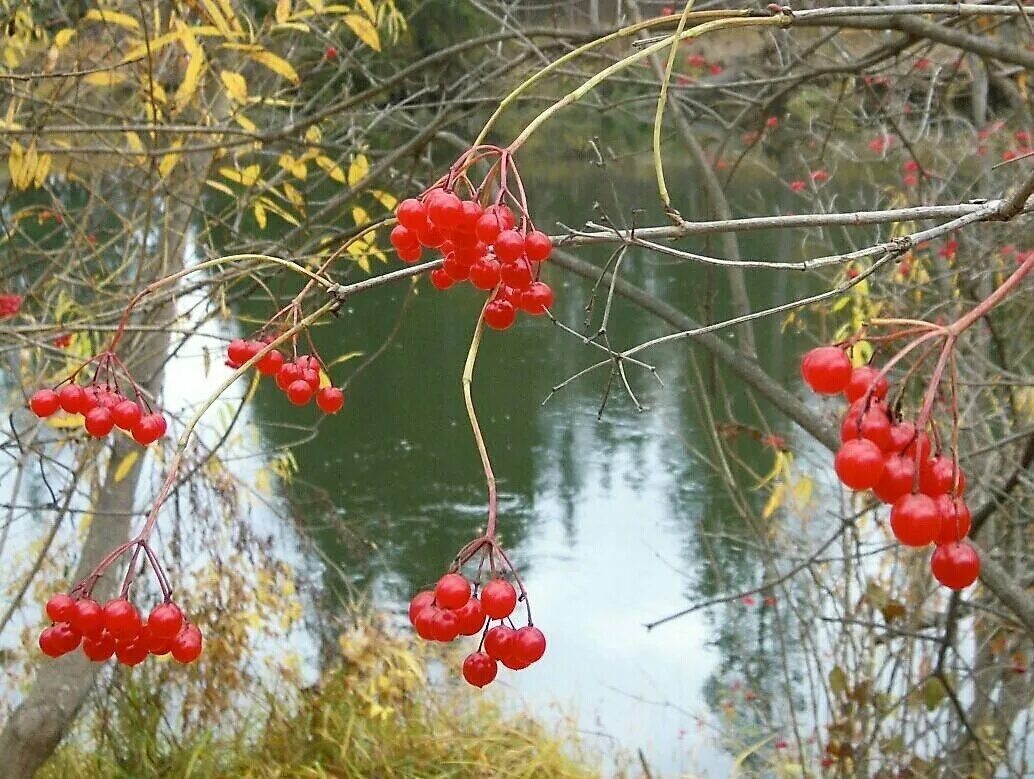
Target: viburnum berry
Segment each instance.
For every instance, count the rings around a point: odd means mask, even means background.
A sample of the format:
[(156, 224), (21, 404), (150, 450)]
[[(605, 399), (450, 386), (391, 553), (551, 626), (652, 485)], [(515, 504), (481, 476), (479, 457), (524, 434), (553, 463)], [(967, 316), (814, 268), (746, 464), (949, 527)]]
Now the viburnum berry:
[(40, 389), (31, 396), (29, 403), (29, 407), (36, 416), (42, 418), (48, 417), (57, 412), (61, 406), (60, 398), (54, 390), (50, 389)]
[(316, 402), (318, 407), (326, 414), (335, 414), (340, 411), (344, 404), (344, 393), (340, 388), (329, 386), (316, 391)]
[(891, 451), (900, 454), (904, 454), (908, 448), (916, 438), (916, 431), (914, 426), (911, 422), (903, 421), (892, 425), (891, 430)]
[(102, 406), (97, 406), (86, 413), (84, 425), (86, 430), (91, 436), (99, 438), (107, 435), (112, 432), (115, 425), (115, 421), (113, 413), (109, 408)]
[(83, 404), (85, 400), (85, 392), (83, 388), (75, 384), (70, 384), (61, 388), (58, 394), (61, 408), (68, 413), (81, 413), (83, 410)]
[(148, 657), (149, 651), (142, 636), (137, 636), (128, 640), (118, 640), (116, 643), (115, 656), (120, 664), (132, 667), (141, 663)]
[(500, 270), (501, 266), (498, 261), (488, 257), (483, 257), (472, 264), (469, 274), (469, 278), (472, 285), (477, 288), (486, 291), (494, 289), (500, 283)]
[(508, 656), (517, 631), (505, 625), (498, 625), (489, 629), (485, 635), (484, 644), (484, 649), (487, 654), (493, 658), (501, 661)]
[(928, 459), (931, 452), (932, 446), (929, 436), (924, 432), (919, 432), (913, 438), (911, 442), (906, 448), (905, 453), (909, 456), (914, 458), (918, 456), (920, 463), (924, 462)]
[(148, 632), (158, 638), (172, 639), (178, 634), (183, 624), (183, 614), (181, 610), (175, 603), (167, 602), (156, 606), (148, 616), (146, 625)]
[(884, 503), (892, 505), (901, 497), (912, 492), (914, 481), (914, 464), (911, 458), (894, 455), (886, 458), (884, 468), (880, 480), (873, 489), (874, 494)]
[(103, 662), (109, 659), (114, 655), (116, 648), (116, 640), (106, 631), (101, 631), (96, 637), (84, 637), (82, 644), (83, 653), (89, 659), (94, 662)]
[(483, 609), (490, 619), (503, 619), (511, 615), (517, 603), (517, 594), (513, 586), (508, 582), (502, 579), (494, 579), (482, 588), (480, 598)]
[(142, 642), (146, 648), (149, 654), (158, 656), (168, 654), (171, 650), (175, 636), (170, 637), (157, 635), (150, 629), (149, 624), (145, 625), (138, 640)]
[(40, 633), (38, 640), (39, 647), (42, 652), (49, 657), (56, 658), (64, 654), (61, 650), (57, 635), (56, 627), (52, 626), (45, 629)]
[(801, 373), (806, 383), (816, 392), (821, 394), (832, 395), (840, 393), (847, 387), (851, 377), (852, 369), (850, 360), (843, 349), (833, 346), (815, 347), (805, 354), (801, 363)]
[(68, 620), (72, 627), (85, 637), (95, 637), (101, 633), (105, 623), (103, 610), (99, 603), (91, 598), (86, 597), (75, 601)]
[(46, 603), (45, 608), (47, 616), (54, 622), (63, 622), (70, 619), (75, 603), (75, 601), (69, 595), (62, 593), (51, 596)]
[(968, 535), (971, 525), (971, 513), (964, 499), (945, 494), (941, 494), (935, 498), (940, 518), (939, 529), (935, 542), (940, 545), (952, 543), (960, 540)]
[(842, 446), (835, 456), (834, 467), (841, 482), (846, 486), (854, 490), (862, 490), (874, 488), (879, 482), (885, 466), (884, 454), (875, 443), (864, 438), (849, 441)]
[(447, 573), (440, 578), (435, 587), (435, 601), (440, 608), (447, 609), (460, 609), (469, 601), (471, 594), (470, 582), (459, 573)]
[(415, 625), (417, 615), (426, 607), (434, 603), (434, 592), (430, 590), (426, 590), (418, 593), (414, 596), (410, 602), (408, 610), (408, 615), (410, 623)]
[(442, 266), (442, 270), (446, 272), (453, 281), (458, 282), (466, 281), (469, 278), (471, 266), (464, 263), (458, 259), (455, 254), (449, 254), (445, 259)]
[(459, 620), (459, 631), (461, 635), (472, 636), (480, 632), (486, 623), (487, 618), (479, 598), (473, 595), (456, 613)]
[(396, 248), (396, 252), (400, 260), (409, 264), (415, 263), (419, 261), (422, 254), (422, 249), (418, 242), (416, 245), (410, 246), (406, 246), (402, 248)]
[(451, 642), (457, 638), (460, 633), (460, 620), (455, 611), (445, 608), (437, 609), (434, 619), (434, 624), (433, 628), (435, 640), (445, 643)]
[(874, 443), (884, 452), (893, 451), (893, 439), (891, 433), (891, 423), (884, 408), (880, 406), (874, 406), (862, 414), (856, 424), (861, 437)]
[(978, 577), (980, 570), (980, 558), (973, 546), (966, 540), (953, 543), (945, 544), (937, 546), (931, 558), (931, 571), (939, 583), (953, 590), (961, 590), (971, 585)]
[(250, 350), (247, 342), (243, 339), (233, 339), (227, 347), (227, 357), (231, 367), (237, 368), (244, 364), (251, 356)]
[(415, 198), (407, 198), (400, 203), (396, 210), (396, 216), (399, 222), (399, 225), (411, 231), (416, 231), (426, 222), (427, 216), (427, 212), (426, 208), (422, 202)]
[(464, 200), (461, 205), (462, 211), (461, 219), (456, 229), (462, 234), (474, 236), (477, 223), (485, 211), (480, 204), (473, 200)]
[(286, 391), (286, 395), (291, 403), (297, 406), (304, 406), (312, 399), (314, 392), (312, 385), (308, 381), (302, 380), (297, 380), (289, 385)]
[(66, 654), (75, 650), (80, 644), (82, 637), (80, 633), (73, 628), (68, 623), (64, 622), (53, 626), (54, 634), (54, 642), (61, 654)]
[(438, 248), (442, 246), (446, 240), (444, 235), (440, 229), (434, 224), (429, 221), (417, 232), (417, 236), (419, 244), (427, 248)]
[(393, 247), (398, 251), (415, 248), (419, 248), (419, 243), (416, 230), (423, 227), (422, 221), (417, 228), (410, 228), (401, 224), (395, 226), (389, 234), (389, 240)]
[(131, 640), (141, 633), (142, 621), (138, 611), (129, 601), (123, 598), (116, 598), (107, 602), (103, 608), (104, 626), (119, 642)]
[(287, 388), (295, 381), (303, 380), (303, 369), (294, 362), (286, 362), (276, 374), (276, 383), (281, 390), (286, 392)]
[(471, 685), (481, 688), (492, 682), (497, 677), (498, 667), (496, 659), (483, 652), (475, 652), (465, 658), (462, 668), (463, 677)]
[(167, 430), (167, 424), (164, 417), (161, 414), (153, 413), (142, 416), (138, 423), (132, 429), (132, 436), (136, 442), (142, 445), (148, 445), (158, 440), (164, 436)]
[(432, 603), (420, 609), (413, 620), (413, 624), (418, 636), (426, 640), (435, 640), (437, 632), (436, 627), (439, 609)]
[(530, 263), (526, 258), (518, 258), (514, 262), (502, 264), (500, 275), (503, 282), (510, 286), (520, 290), (524, 290), (528, 288), (533, 281), (533, 275)]
[[(953, 490), (955, 479), (955, 464), (951, 458), (938, 455), (921, 463), (919, 478), (920, 491), (930, 496), (935, 497)], [(966, 483), (964, 474), (959, 468), (958, 473), (958, 494), (964, 493)]]
[(546, 648), (546, 639), (541, 630), (532, 626), (526, 626), (517, 630), (514, 640), (513, 651), (517, 658), (529, 665), (539, 660), (544, 655)]
[(940, 514), (934, 499), (922, 494), (909, 494), (898, 499), (893, 505), (890, 518), (892, 531), (897, 539), (907, 546), (920, 547), (928, 545), (934, 541), (940, 530)]
[(173, 658), (177, 661), (184, 664), (192, 662), (198, 658), (202, 651), (202, 633), (196, 625), (186, 623), (174, 639), (172, 644), (171, 651)]
[(524, 290), (521, 296), (520, 305), (521, 309), (530, 314), (535, 315), (541, 315), (545, 313), (547, 309), (551, 308), (554, 302), (554, 296), (552, 290), (549, 285), (543, 282), (533, 282), (528, 288)]
[(534, 230), (527, 233), (524, 239), (524, 247), (525, 253), (528, 259), (534, 262), (541, 262), (546, 260), (550, 257), (553, 247), (551, 239), (544, 233), (538, 230)]
[(129, 431), (139, 422), (143, 414), (141, 407), (137, 402), (126, 399), (117, 404), (112, 410), (115, 426), (122, 430)]
[(497, 330), (504, 330), (512, 326), (516, 318), (516, 309), (514, 305), (506, 300), (500, 299), (493, 299), (486, 306), (484, 310), (484, 321), (490, 327)]
[(283, 354), (276, 349), (272, 349), (257, 362), (255, 367), (261, 374), (269, 376), (275, 376), (283, 365), (284, 361)]
[(475, 235), (481, 241), (489, 245), (493, 244), (505, 227), (501, 218), (495, 211), (487, 210), (478, 220), (475, 226)]
[(434, 198), (429, 198), (429, 203), (427, 207), (427, 217), (429, 221), (434, 223), (440, 230), (453, 230), (459, 225), (463, 217), (463, 207), (460, 198), (453, 193), (443, 191), (435, 194)]
[(843, 392), (848, 402), (853, 402), (863, 397), (872, 385), (873, 390), (869, 397), (883, 399), (886, 395), (889, 388), (888, 380), (876, 369), (870, 366), (861, 366), (853, 369), (848, 383)]
[(456, 282), (441, 268), (437, 268), (429, 274), (431, 284), (439, 290), (445, 290), (451, 287)]
[(495, 240), (493, 244), (496, 256), (504, 264), (514, 262), (524, 254), (524, 238), (517, 230), (509, 229), (501, 232)]

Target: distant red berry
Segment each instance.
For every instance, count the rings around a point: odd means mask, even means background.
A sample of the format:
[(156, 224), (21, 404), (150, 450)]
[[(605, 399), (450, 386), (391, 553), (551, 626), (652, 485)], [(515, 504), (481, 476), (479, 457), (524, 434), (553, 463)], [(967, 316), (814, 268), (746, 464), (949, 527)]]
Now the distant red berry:
[(329, 61), (336, 61), (338, 58), (338, 52), (336, 48), (332, 46), (328, 46), (325, 50), (325, 58)]
[(251, 352), (249, 348), (248, 342), (242, 339), (235, 339), (229, 343), (227, 350), (227, 356), (229, 360), (235, 367), (239, 367), (245, 363), (251, 356)]
[(492, 682), (496, 677), (498, 670), (497, 660), (483, 652), (476, 652), (467, 656), (463, 663), (462, 669), (463, 677), (469, 684), (481, 688)]
[(480, 599), (485, 613), (492, 619), (503, 619), (511, 615), (517, 603), (517, 594), (513, 586), (507, 581), (500, 579), (494, 579), (483, 588), (480, 594)]

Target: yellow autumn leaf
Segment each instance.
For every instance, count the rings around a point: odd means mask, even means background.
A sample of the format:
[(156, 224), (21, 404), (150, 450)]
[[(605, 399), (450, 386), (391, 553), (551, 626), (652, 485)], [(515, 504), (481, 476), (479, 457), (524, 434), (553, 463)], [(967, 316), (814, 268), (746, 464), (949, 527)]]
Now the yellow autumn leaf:
[(349, 14), (344, 17), (344, 21), (361, 41), (375, 51), (381, 51), (381, 46), (377, 30), (370, 20), (363, 16), (356, 14)]
[(344, 172), (341, 169), (333, 160), (323, 155), (317, 155), (315, 158), (317, 165), (326, 172), (330, 178), (341, 183), (345, 183), (346, 179)]
[(224, 36), (229, 37), (233, 35), (228, 19), (236, 19), (231, 9), (228, 8), (224, 5), (222, 9), (211, 0), (200, 0), (205, 8), (206, 14), (211, 22), (215, 25)]
[(278, 163), (283, 169), (289, 172), (296, 177), (303, 180), (307, 178), (307, 167), (303, 161), (296, 159), (288, 153), (284, 153), (279, 156)]
[(35, 188), (40, 188), (44, 184), (46, 177), (50, 170), (52, 162), (52, 155), (45, 153), (40, 156), (34, 171), (33, 176), (32, 183)]
[(237, 114), (233, 117), (241, 128), (249, 132), (257, 132), (257, 125), (248, 118), (242, 114)]
[(247, 100), (247, 84), (244, 76), (238, 73), (226, 70), (220, 71), (220, 79), (232, 99), (238, 103), (245, 103)]
[(258, 179), (261, 168), (257, 163), (246, 167), (242, 170), (237, 170), (233, 168), (223, 167), (219, 169), (220, 175), (232, 181), (248, 186), (254, 185)]
[(228, 187), (220, 182), (212, 180), (206, 180), (207, 185), (227, 195), (232, 198), (237, 195)]
[(97, 21), (105, 23), (112, 24), (132, 30), (139, 30), (139, 24), (136, 18), (130, 15), (109, 9), (97, 8), (91, 8), (81, 17), (83, 21)]
[(133, 158), (136, 163), (142, 165), (146, 163), (147, 159), (146, 155), (143, 154), (144, 150), (144, 146), (139, 136), (136, 132), (130, 131), (125, 134), (128, 147), (134, 151), (142, 154)]
[(295, 226), (300, 226), (298, 220), (276, 202), (266, 197), (261, 197), (259, 200), (264, 207), (286, 221)]
[(348, 185), (354, 187), (361, 181), (367, 177), (369, 173), (369, 161), (362, 153), (354, 157), (349, 167), (348, 176)]
[(57, 429), (67, 429), (79, 427), (84, 424), (84, 418), (76, 414), (64, 414), (53, 416), (46, 418), (46, 423), (50, 426)]
[(356, 226), (360, 227), (371, 222), (371, 219), (366, 210), (359, 206), (354, 206), (352, 209), (352, 213)]
[(99, 72), (89, 73), (82, 78), (82, 82), (91, 86), (108, 87), (114, 86), (124, 82), (126, 80), (124, 75), (115, 71), (101, 71)]
[(370, 20), (372, 22), (376, 22), (377, 15), (376, 10), (371, 0), (357, 0), (357, 4)]
[(53, 43), (58, 49), (62, 48), (69, 43), (76, 33), (75, 29), (65, 28), (58, 31), (54, 36)]
[(291, 12), (291, 4), (290, 0), (277, 0), (275, 12), (275, 18), (278, 23), (285, 23), (290, 16)]
[[(177, 164), (181, 156), (179, 152), (173, 151), (164, 155), (159, 163), (158, 170), (161, 177), (164, 178), (168, 176)], [(183, 145), (183, 140), (178, 140), (172, 143), (172, 149), (179, 149)]]
[(786, 491), (786, 487), (784, 483), (778, 483), (772, 491), (763, 509), (762, 514), (762, 519), (769, 519), (782, 504), (784, 500)]
[(265, 207), (260, 203), (256, 202), (254, 205), (254, 213), (256, 221), (260, 229), (265, 229), (267, 223), (267, 219)]
[(297, 73), (291, 64), (282, 58), (266, 50), (262, 50), (249, 54), (251, 59), (261, 64), (295, 84), (300, 83), (300, 79)]
[(176, 91), (174, 98), (174, 110), (178, 111), (183, 109), (191, 100), (197, 90), (205, 62), (204, 52), (189, 28), (183, 28), (183, 44), (189, 56), (183, 79)]
[(868, 364), (873, 355), (873, 348), (871, 343), (865, 340), (861, 340), (854, 344), (850, 351), (851, 362), (854, 367), (858, 367)]
[(394, 211), (397, 204), (397, 198), (389, 193), (379, 190), (371, 190), (371, 194), (389, 211)]
[(113, 477), (115, 483), (119, 483), (125, 479), (131, 469), (137, 461), (139, 457), (139, 450), (133, 449), (122, 458), (115, 470)]
[(305, 138), (308, 143), (319, 144), (322, 140), (322, 132), (318, 125), (311, 125), (306, 131)]
[(305, 204), (305, 199), (301, 192), (288, 182), (284, 182), (282, 186), (285, 198), (294, 206), (300, 210), (304, 208)]

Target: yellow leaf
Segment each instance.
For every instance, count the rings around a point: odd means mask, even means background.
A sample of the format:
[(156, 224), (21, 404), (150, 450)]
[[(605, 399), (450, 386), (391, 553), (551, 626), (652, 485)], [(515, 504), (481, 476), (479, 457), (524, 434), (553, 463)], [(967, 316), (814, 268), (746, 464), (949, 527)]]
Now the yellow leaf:
[(341, 183), (345, 183), (346, 179), (344, 172), (334, 161), (327, 157), (322, 155), (317, 155), (315, 160), (318, 166), (327, 172), (330, 178)]
[(213, 180), (206, 180), (207, 185), (227, 195), (232, 198), (235, 198), (236, 196), (232, 189), (221, 183)]
[(237, 123), (245, 130), (249, 132), (257, 132), (257, 125), (248, 118), (242, 114), (237, 114), (234, 118)]
[(350, 186), (354, 187), (369, 175), (369, 162), (364, 154), (358, 154), (352, 161), (349, 167), (348, 178), (348, 182)]
[(226, 70), (220, 71), (220, 79), (232, 99), (239, 103), (245, 103), (247, 100), (247, 84), (245, 79), (241, 74)]
[(83, 83), (94, 86), (110, 87), (124, 82), (125, 78), (123, 74), (113, 71), (102, 71), (88, 74), (81, 79)]
[(780, 481), (773, 490), (762, 512), (762, 519), (769, 519), (782, 504), (784, 500), (786, 491), (785, 484)]
[(67, 429), (79, 427), (84, 424), (84, 418), (75, 414), (63, 414), (46, 418), (46, 423), (50, 426), (59, 429)]
[(265, 229), (267, 222), (266, 211), (264, 207), (261, 203), (256, 202), (254, 205), (254, 214), (258, 225), (260, 229)]
[(123, 457), (116, 468), (113, 477), (116, 484), (125, 479), (131, 469), (139, 457), (139, 450), (133, 449)]
[[(159, 164), (158, 170), (161, 177), (164, 178), (169, 175), (179, 160), (181, 156), (179, 152), (169, 152), (163, 156)], [(172, 148), (177, 149), (182, 146), (182, 140), (177, 140), (172, 144)]]
[(294, 68), (284, 59), (268, 51), (262, 50), (249, 55), (251, 59), (261, 64), (295, 84), (300, 83), (300, 79)]
[(297, 178), (304, 180), (307, 176), (307, 167), (303, 161), (295, 159), (292, 155), (285, 153), (278, 158), (278, 164)]
[(305, 138), (307, 142), (316, 144), (322, 142), (322, 133), (318, 125), (312, 125), (306, 130)]
[(8, 161), (8, 166), (11, 179), (16, 185), (22, 176), (22, 171), (25, 165), (25, 154), (24, 147), (17, 141), (12, 141)]
[(219, 173), (224, 177), (230, 180), (247, 186), (251, 186), (257, 182), (261, 167), (257, 164), (253, 164), (239, 171), (233, 168), (224, 167), (219, 169)]
[(291, 10), (291, 4), (290, 0), (277, 0), (275, 12), (275, 18), (278, 23), (285, 23), (290, 16)]
[(188, 63), (184, 73), (183, 79), (176, 91), (174, 98), (175, 110), (181, 110), (189, 103), (197, 89), (205, 62), (204, 52), (189, 28), (184, 28), (183, 43), (189, 55)]
[(352, 213), (356, 226), (362, 226), (371, 222), (371, 220), (366, 210), (358, 206), (354, 206), (352, 209)]
[(286, 221), (296, 226), (300, 226), (300, 225), (297, 219), (278, 204), (266, 197), (262, 197), (258, 199), (265, 208), (279, 216)]
[(389, 193), (379, 190), (371, 190), (371, 194), (389, 211), (394, 211), (397, 204), (397, 198)]
[(372, 22), (376, 23), (376, 10), (371, 0), (357, 0), (357, 4)]
[(81, 17), (85, 21), (98, 21), (112, 24), (132, 30), (139, 30), (139, 23), (134, 17), (127, 14), (108, 9), (96, 8), (91, 8)]
[(288, 182), (285, 181), (282, 185), (285, 197), (292, 205), (301, 210), (305, 205), (305, 200), (303, 195), (292, 185)]
[(344, 21), (361, 41), (375, 51), (380, 51), (381, 47), (378, 33), (376, 28), (366, 17), (355, 14), (349, 14), (344, 17)]
[[(144, 147), (140, 138), (136, 132), (128, 131), (126, 135), (127, 144), (129, 148), (136, 152), (144, 152)], [(140, 156), (134, 157), (134, 161), (138, 164), (145, 164), (147, 159), (145, 155), (141, 154)]]
[(851, 348), (850, 352), (851, 362), (854, 367), (858, 367), (868, 364), (872, 357), (873, 353), (873, 348), (870, 342), (863, 340), (858, 342)]
[(32, 181), (34, 187), (38, 188), (42, 186), (45, 181), (46, 177), (50, 170), (52, 161), (52, 155), (46, 153), (40, 156), (38, 163), (35, 169)]
[(58, 48), (62, 48), (69, 43), (71, 39), (75, 36), (76, 32), (74, 29), (69, 28), (65, 28), (58, 31), (55, 35), (53, 41), (54, 45)]
[(228, 18), (235, 18), (230, 10), (230, 17), (224, 16), (224, 10), (219, 8), (212, 0), (201, 0), (205, 8), (208, 17), (224, 36), (228, 37), (234, 35), (229, 25)]

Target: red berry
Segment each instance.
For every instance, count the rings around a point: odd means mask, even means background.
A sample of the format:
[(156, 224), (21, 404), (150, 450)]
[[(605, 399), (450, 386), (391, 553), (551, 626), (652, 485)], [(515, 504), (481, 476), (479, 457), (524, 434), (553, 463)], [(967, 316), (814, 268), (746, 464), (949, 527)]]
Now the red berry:
[(480, 595), (481, 605), (490, 619), (503, 619), (511, 615), (517, 603), (517, 594), (513, 586), (507, 581), (500, 579), (494, 579), (483, 588)]
[(502, 231), (495, 240), (493, 244), (496, 256), (503, 264), (515, 261), (524, 254), (524, 238), (517, 230), (510, 229)]
[(419, 261), (422, 254), (422, 250), (419, 244), (415, 246), (409, 247), (408, 246), (402, 249), (397, 249), (396, 251), (400, 260), (409, 264), (415, 263)]
[(524, 258), (520, 258), (514, 262), (503, 264), (501, 268), (501, 278), (504, 283), (519, 290), (526, 290), (532, 283), (534, 278), (530, 262)]
[(142, 417), (142, 410), (140, 406), (137, 402), (128, 399), (122, 401), (112, 409), (115, 425), (122, 430), (129, 431), (139, 422)]
[(470, 598), (471, 592), (470, 583), (461, 575), (457, 573), (449, 573), (442, 576), (437, 583), (435, 589), (435, 602), (442, 609), (458, 609), (464, 606)]
[(431, 284), (439, 290), (445, 290), (454, 285), (453, 279), (441, 268), (437, 268), (430, 272), (430, 278)]
[[(932, 497), (936, 497), (953, 490), (955, 478), (955, 466), (951, 458), (938, 455), (932, 459), (922, 462), (920, 469), (920, 491)], [(964, 492), (966, 482), (963, 472), (959, 468), (958, 475), (958, 495)]]
[(463, 218), (463, 208), (461, 199), (453, 193), (443, 191), (430, 200), (427, 210), (428, 220), (442, 230), (454, 230), (460, 223)]
[(484, 312), (484, 321), (490, 327), (497, 330), (504, 330), (512, 326), (516, 318), (516, 307), (511, 303), (502, 299), (493, 299), (486, 306)]
[(84, 637), (82, 644), (83, 653), (88, 659), (94, 662), (102, 662), (111, 658), (115, 652), (116, 648), (116, 640), (106, 631), (102, 631), (94, 638)]
[(316, 402), (318, 407), (326, 414), (335, 414), (340, 411), (344, 404), (344, 392), (339, 388), (329, 386), (320, 389), (316, 394)]
[(249, 360), (254, 357), (264, 348), (265, 344), (263, 341), (257, 340), (248, 340), (246, 342), (247, 352), (245, 361)]
[(470, 274), (471, 266), (458, 259), (455, 254), (449, 254), (445, 259), (443, 263), (442, 268), (451, 279), (455, 282), (461, 282), (467, 280)]
[(149, 625), (145, 625), (140, 636), (137, 640), (143, 643), (150, 655), (163, 655), (168, 654), (171, 650), (175, 636), (169, 637), (156, 635), (153, 631), (150, 630)]
[(314, 392), (312, 385), (308, 381), (302, 380), (298, 380), (289, 385), (286, 392), (288, 398), (291, 403), (297, 406), (304, 406), (312, 399)]
[(132, 667), (141, 663), (148, 657), (149, 651), (143, 636), (139, 636), (129, 640), (118, 640), (116, 644), (115, 654), (117, 659), (121, 664)]
[(889, 389), (889, 385), (886, 377), (880, 377), (878, 370), (870, 366), (861, 366), (853, 369), (848, 385), (844, 388), (844, 395), (849, 402), (853, 402), (863, 397), (870, 387), (875, 386), (870, 396), (881, 399), (885, 397)]
[(437, 615), (440, 610), (431, 603), (419, 611), (413, 620), (413, 624), (418, 636), (426, 640), (435, 640), (437, 633)]
[(415, 229), (411, 229), (399, 224), (394, 227), (389, 236), (389, 241), (398, 252), (415, 249), (419, 250), (419, 243)]
[(164, 417), (160, 414), (156, 413), (152, 413), (143, 416), (137, 424), (132, 428), (132, 435), (135, 441), (140, 444), (146, 446), (158, 440), (164, 436), (167, 430), (167, 424)]
[(914, 480), (914, 465), (911, 458), (894, 455), (887, 458), (880, 480), (873, 489), (874, 493), (882, 502), (892, 505), (901, 497), (912, 492)]
[(441, 230), (429, 221), (417, 232), (417, 237), (420, 245), (429, 248), (437, 248), (442, 246), (445, 241), (445, 237)]
[(549, 285), (543, 282), (533, 282), (522, 292), (520, 305), (522, 309), (528, 313), (534, 315), (540, 315), (545, 313), (547, 309), (551, 308), (554, 302), (554, 296), (552, 290)]
[(336, 48), (337, 47), (329, 46), (325, 49), (325, 56), (328, 61), (336, 61), (338, 58), (338, 52)]
[(510, 207), (504, 204), (493, 204), (485, 209), (485, 212), (493, 214), (498, 218), (502, 230), (513, 228), (516, 224), (516, 220), (513, 212)]
[(484, 626), (487, 619), (483, 608), (480, 601), (477, 597), (472, 596), (465, 605), (456, 611), (457, 616), (459, 620), (459, 630), (460, 634), (468, 636), (475, 635), (481, 631)]
[(123, 598), (116, 598), (108, 601), (103, 608), (104, 626), (119, 642), (130, 641), (140, 634), (142, 626), (142, 620), (137, 610), (130, 602)]
[(202, 634), (198, 627), (192, 624), (185, 624), (173, 641), (171, 651), (173, 658), (181, 663), (190, 663), (197, 659), (202, 651)]
[(484, 210), (478, 202), (471, 200), (464, 200), (461, 205), (462, 207), (462, 214), (460, 222), (457, 229), (463, 233), (473, 235), (476, 229), (476, 225), (483, 214)]
[(971, 513), (965, 501), (961, 498), (954, 498), (947, 494), (941, 494), (935, 500), (940, 518), (939, 531), (935, 542), (942, 545), (952, 543), (960, 540), (968, 535), (971, 525)]
[(954, 590), (961, 590), (972, 584), (978, 576), (980, 571), (980, 558), (973, 546), (966, 541), (961, 541), (957, 543), (946, 544), (937, 546), (931, 558), (931, 569), (934, 576), (942, 585)]
[(43, 630), (40, 634), (38, 640), (38, 644), (41, 651), (49, 657), (56, 658), (62, 655), (61, 646), (57, 634), (57, 629), (54, 625)]
[(149, 632), (157, 638), (165, 638), (172, 639), (178, 634), (183, 624), (183, 615), (181, 609), (174, 603), (168, 602), (156, 606), (149, 615), (146, 626)]
[(481, 688), (492, 682), (496, 677), (498, 669), (497, 661), (489, 655), (482, 652), (477, 652), (469, 655), (465, 658), (462, 668), (463, 677), (471, 685)]
[(905, 452), (908, 456), (915, 458), (918, 450), (920, 463), (926, 461), (929, 457), (932, 447), (929, 437), (924, 431), (916, 435), (906, 449)]
[(920, 494), (909, 494), (900, 498), (894, 504), (890, 515), (891, 528), (896, 538), (902, 543), (908, 546), (919, 547), (925, 546), (933, 542), (940, 530), (940, 516), (936, 503), (928, 496)]
[(416, 594), (410, 602), (408, 613), (410, 622), (415, 625), (417, 615), (426, 607), (430, 605), (434, 602), (434, 592), (430, 590), (425, 590)]
[(86, 396), (84, 389), (78, 385), (74, 384), (70, 384), (61, 388), (58, 394), (60, 403), (63, 410), (69, 413), (81, 413)]
[(826, 346), (812, 349), (804, 355), (801, 364), (801, 373), (807, 384), (817, 393), (831, 395), (842, 392), (847, 386), (850, 380), (852, 369), (850, 360), (842, 349), (832, 346)]
[(504, 666), (512, 670), (521, 670), (528, 667), (530, 663), (525, 661), (525, 659), (518, 653), (516, 645), (516, 632), (514, 640), (510, 642), (505, 654), (500, 660)]
[(292, 362), (288, 362), (283, 365), (277, 373), (276, 378), (276, 382), (278, 386), (282, 391), (286, 391), (292, 383), (303, 379), (303, 368)]
[(493, 244), (496, 239), (505, 227), (497, 213), (486, 211), (478, 220), (475, 226), (475, 235), (481, 241), (487, 244)]
[(53, 595), (49, 598), (45, 606), (45, 610), (48, 617), (54, 622), (63, 622), (69, 620), (72, 614), (75, 602), (69, 595), (62, 593)]
[(407, 198), (400, 203), (396, 210), (396, 216), (400, 225), (411, 231), (417, 231), (423, 226), (427, 218), (427, 211), (423, 203), (415, 198)]
[(60, 623), (52, 627), (54, 631), (54, 643), (56, 647), (62, 655), (74, 651), (80, 644), (82, 637), (80, 633), (73, 628), (67, 623)]
[(437, 609), (434, 618), (433, 627), (434, 639), (441, 642), (446, 643), (450, 642), (456, 639), (460, 632), (460, 621), (456, 612), (448, 609)]
[(85, 429), (93, 437), (102, 437), (107, 435), (113, 430), (115, 423), (113, 412), (108, 408), (102, 406), (98, 406), (89, 410), (85, 416)]
[(30, 408), (36, 416), (43, 418), (48, 417), (57, 412), (61, 405), (60, 399), (58, 393), (50, 389), (40, 389), (31, 396), (29, 403)]
[(836, 473), (843, 484), (854, 490), (870, 489), (878, 484), (884, 468), (884, 455), (877, 445), (867, 439), (859, 439), (846, 442), (836, 454), (834, 465)]
[(891, 433), (891, 424), (884, 407), (875, 405), (860, 416), (860, 423), (856, 422), (855, 429), (859, 431), (862, 438), (868, 439), (877, 445), (884, 452), (893, 451), (893, 439)]
[(314, 392), (319, 389), (320, 383), (320, 372), (311, 368), (304, 368), (302, 371), (302, 381), (308, 383)]
[(94, 599), (86, 597), (75, 602), (68, 620), (74, 629), (86, 637), (96, 637), (103, 631), (105, 621), (102, 607)]
[(483, 257), (471, 265), (469, 276), (471, 284), (477, 288), (486, 291), (494, 289), (500, 283), (500, 270), (501, 266), (499, 262), (489, 257)]
[(902, 455), (915, 439), (916, 433), (914, 425), (910, 422), (902, 421), (891, 426), (891, 451)]
[(524, 247), (527, 258), (534, 262), (541, 262), (547, 260), (551, 254), (553, 246), (551, 239), (544, 233), (537, 230), (533, 230), (526, 235), (524, 239)]
[(513, 651), (518, 660), (529, 665), (539, 660), (544, 655), (546, 648), (546, 640), (544, 635), (538, 628), (531, 626), (525, 626), (516, 632)]
[(278, 350), (274, 349), (265, 355), (256, 363), (256, 367), (261, 374), (269, 376), (276, 375), (284, 363), (284, 357)]
[(469, 245), (459, 245), (455, 246), (454, 251), (457, 259), (467, 265), (470, 266), (487, 256), (487, 250), (484, 244), (475, 240)]
[(486, 634), (484, 642), (484, 649), (486, 653), (496, 660), (503, 660), (503, 658), (508, 656), (516, 633), (512, 628), (502, 625), (498, 625), (489, 629)]
[(234, 339), (229, 345), (227, 349), (227, 357), (233, 367), (240, 367), (252, 356), (247, 342), (242, 339)]

